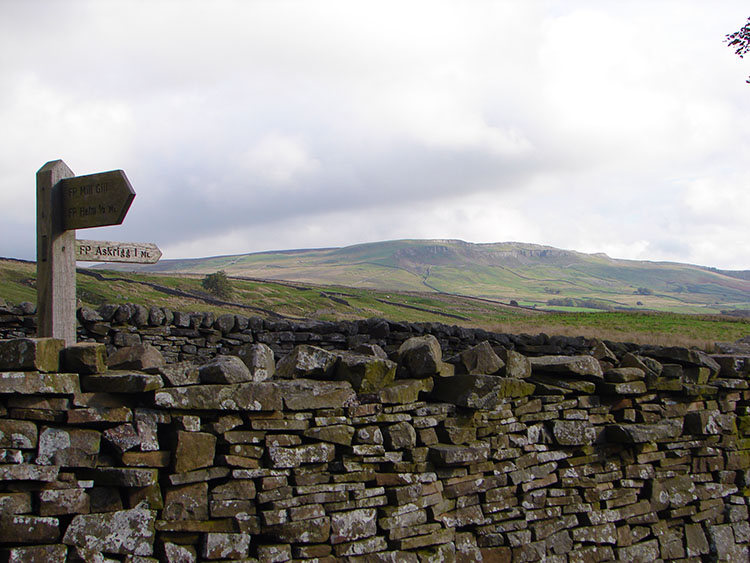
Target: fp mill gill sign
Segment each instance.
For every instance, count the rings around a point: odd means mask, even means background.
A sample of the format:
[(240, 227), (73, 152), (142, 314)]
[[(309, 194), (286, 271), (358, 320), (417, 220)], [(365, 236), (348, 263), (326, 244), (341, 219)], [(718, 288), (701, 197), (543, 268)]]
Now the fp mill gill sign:
[(117, 225), (122, 223), (136, 194), (122, 169), (106, 172), (69, 178), (62, 180), (62, 213), (63, 229), (68, 230), (83, 228)]
[(109, 262), (154, 263), (160, 258), (162, 252), (152, 243), (124, 243), (105, 241), (76, 241), (75, 229), (121, 224), (136, 194), (123, 171), (118, 170), (77, 177), (62, 160), (47, 162), (37, 173), (37, 336), (61, 338), (68, 347), (76, 342), (76, 301), (75, 260)]

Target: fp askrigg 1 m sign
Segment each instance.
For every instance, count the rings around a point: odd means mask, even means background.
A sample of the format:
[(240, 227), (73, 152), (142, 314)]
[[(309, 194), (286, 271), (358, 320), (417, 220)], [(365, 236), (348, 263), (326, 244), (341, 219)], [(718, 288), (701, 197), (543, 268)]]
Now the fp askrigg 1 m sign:
[(136, 194), (123, 171), (118, 170), (77, 177), (62, 160), (47, 162), (37, 173), (37, 294), (38, 336), (60, 338), (69, 346), (76, 342), (76, 301), (75, 260), (106, 262), (155, 263), (162, 253), (152, 243), (124, 243), (105, 241), (76, 241), (75, 229), (117, 225), (122, 223)]

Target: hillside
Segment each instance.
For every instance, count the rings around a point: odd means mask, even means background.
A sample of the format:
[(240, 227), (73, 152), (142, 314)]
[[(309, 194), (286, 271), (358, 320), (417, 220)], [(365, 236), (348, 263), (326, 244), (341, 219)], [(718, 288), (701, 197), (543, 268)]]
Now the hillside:
[(587, 254), (545, 246), (521, 243), (474, 244), (455, 240), (400, 240), (356, 245), (340, 248), (278, 251), (182, 260), (164, 260), (154, 265), (135, 267), (128, 265), (105, 265), (106, 269), (147, 272), (204, 274), (224, 269), (230, 276), (260, 279), (290, 281), (386, 291), (411, 291), (452, 294), (555, 310), (651, 310), (687, 313), (711, 313), (750, 309), (750, 271), (731, 272), (685, 264), (614, 259), (602, 254)]
[[(538, 308), (511, 306), (492, 300), (459, 296), (431, 291), (387, 291), (293, 282), (231, 278), (232, 297), (219, 301), (201, 288), (202, 275), (116, 272), (104, 270), (78, 269), (77, 292), (80, 305), (96, 308), (105, 303), (136, 303), (151, 307), (164, 307), (177, 311), (210, 311), (216, 314), (231, 313), (268, 318), (312, 319), (329, 321), (363, 319), (378, 317), (394, 321), (433, 322), (470, 327), (479, 327), (499, 332), (536, 334), (540, 333), (607, 338), (614, 340), (667, 345), (698, 346), (707, 350), (715, 341), (733, 341), (750, 334), (750, 319), (734, 316), (644, 312), (578, 311), (546, 312)], [(36, 301), (35, 279), (37, 266), (31, 262), (0, 258), (0, 322), (18, 303)]]

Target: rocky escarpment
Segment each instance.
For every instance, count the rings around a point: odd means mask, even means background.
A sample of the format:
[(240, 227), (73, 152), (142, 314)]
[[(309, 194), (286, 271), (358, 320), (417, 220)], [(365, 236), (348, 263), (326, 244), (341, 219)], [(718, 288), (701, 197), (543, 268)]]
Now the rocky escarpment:
[[(743, 561), (749, 559), (750, 357), (741, 347), (713, 357), (694, 349), (628, 346), (585, 340), (517, 339), (441, 326), (401, 325), (380, 321), (325, 326), (327, 331), (275, 330), (273, 323), (239, 320), (188, 316), (188, 327), (152, 323), (151, 310), (141, 325), (116, 320), (112, 318), (81, 318), (84, 328), (103, 340), (66, 348), (53, 339), (15, 338), (0, 342), (0, 550), (8, 561), (487, 561)], [(191, 330), (212, 345), (212, 354), (187, 351), (170, 339), (172, 328)]]

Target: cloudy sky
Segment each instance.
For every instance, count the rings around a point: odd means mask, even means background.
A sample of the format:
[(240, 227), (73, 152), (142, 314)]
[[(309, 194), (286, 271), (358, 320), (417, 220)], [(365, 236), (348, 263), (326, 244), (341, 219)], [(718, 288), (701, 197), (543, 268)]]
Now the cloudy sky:
[(280, 249), (326, 247), (402, 238), (452, 238), (475, 242), (523, 241), (625, 258), (678, 261), (732, 269), (750, 269), (750, 83), (750, 58), (742, 61), (723, 42), (725, 35), (742, 27), (750, 14), (747, 1), (649, 0), (344, 1), (331, 0), (80, 1), (0, 0), (0, 256), (35, 259), (35, 172), (48, 160), (62, 159), (78, 175), (123, 168), (138, 194), (122, 226), (77, 231), (78, 238), (155, 242), (169, 259)]

